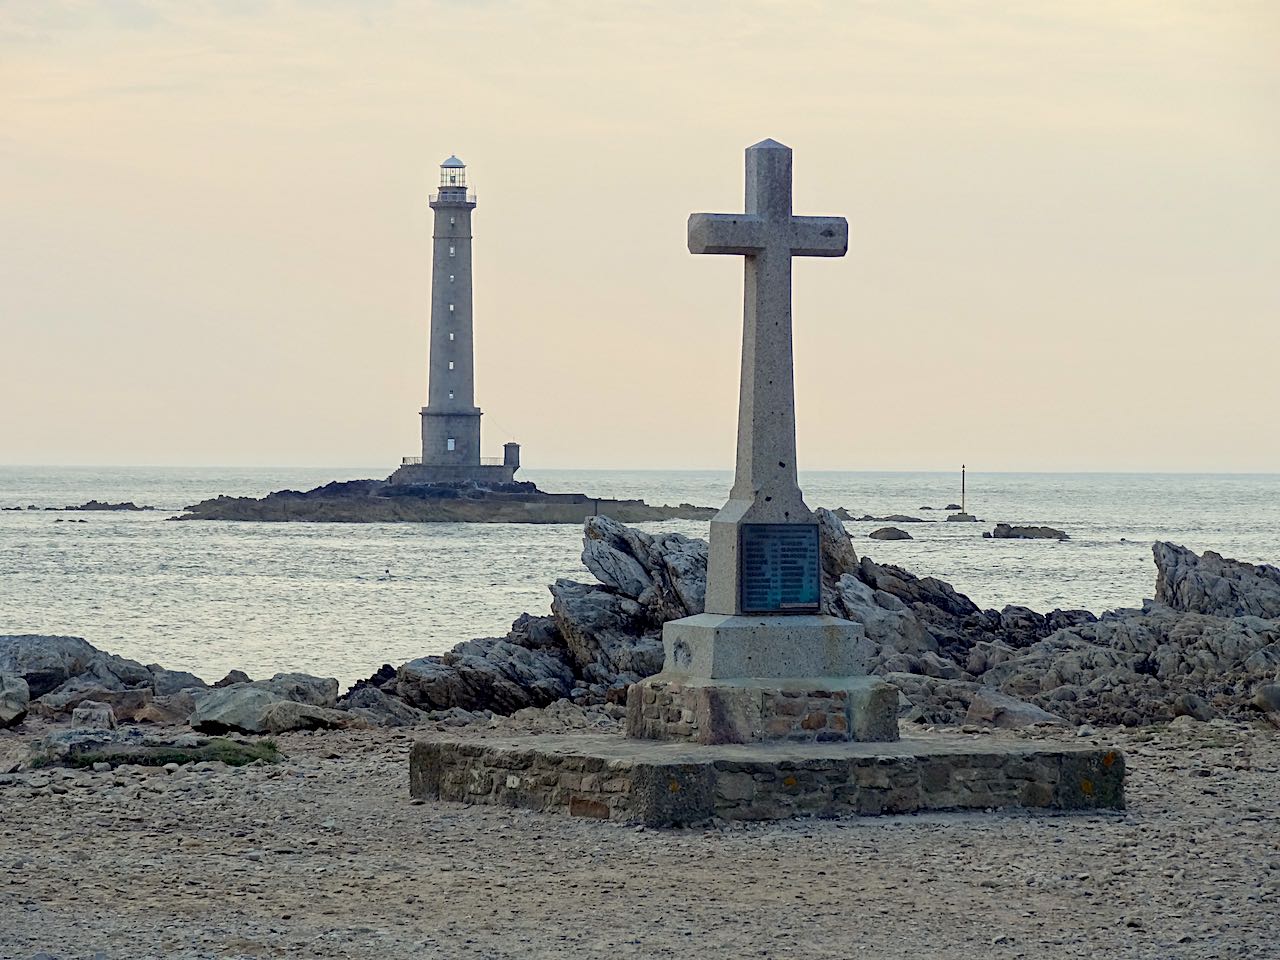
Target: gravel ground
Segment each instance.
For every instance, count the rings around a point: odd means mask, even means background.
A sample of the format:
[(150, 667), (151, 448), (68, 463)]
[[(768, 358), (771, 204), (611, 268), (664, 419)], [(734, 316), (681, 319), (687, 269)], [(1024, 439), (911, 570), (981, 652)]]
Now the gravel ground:
[(175, 773), (138, 768), (96, 773), (59, 770), (0, 776), (0, 956), (7, 958), (263, 957), (492, 958), (672, 957), (901, 958), (1274, 958), (1280, 956), (1280, 734), (1260, 727), (1179, 721), (1168, 727), (1104, 733), (1129, 753), (1129, 812), (1102, 816), (1032, 816), (997, 813), (799, 821), (695, 831), (664, 832), (501, 809), (411, 802), (406, 789), (409, 734), (380, 731), (286, 735), (277, 739), (289, 759), (273, 766), (183, 768)]

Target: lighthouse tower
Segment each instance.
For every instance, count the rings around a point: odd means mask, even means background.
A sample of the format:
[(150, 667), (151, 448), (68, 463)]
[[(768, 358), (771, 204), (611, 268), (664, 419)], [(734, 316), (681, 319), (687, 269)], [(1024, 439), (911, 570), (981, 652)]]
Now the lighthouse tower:
[(476, 194), (468, 189), (465, 163), (452, 155), (441, 164), (439, 190), (429, 197), (434, 214), (428, 403), (421, 411), (422, 456), (405, 458), (402, 467), (391, 477), (392, 483), (429, 483), (451, 481), (510, 482), (519, 466), (519, 444), (506, 443), (503, 458), (491, 460), (481, 458), (481, 410), (475, 405), (472, 278), (472, 212), (476, 206)]

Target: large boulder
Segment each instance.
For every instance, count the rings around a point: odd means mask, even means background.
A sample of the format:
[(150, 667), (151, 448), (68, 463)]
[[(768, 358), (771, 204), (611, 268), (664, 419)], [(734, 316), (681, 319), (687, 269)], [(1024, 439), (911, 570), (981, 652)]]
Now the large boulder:
[(988, 688), (979, 687), (970, 702), (965, 718), (966, 722), (989, 725), (1004, 728), (1017, 728), (1038, 725), (1063, 725), (1066, 721), (1061, 717), (1048, 712), (1035, 705)]
[(868, 536), (872, 539), (882, 541), (907, 540), (913, 539), (910, 534), (896, 527), (884, 527), (872, 531)]
[[(193, 695), (196, 706), (188, 721), (194, 729), (211, 733), (234, 731), (249, 733), (276, 733), (291, 729), (311, 729), (322, 725), (337, 726), (350, 719), (341, 715), (330, 722), (324, 719), (328, 714), (316, 711), (331, 711), (336, 703), (338, 684), (337, 679), (316, 677), (298, 673), (283, 673), (266, 680), (188, 692)], [(301, 704), (314, 710), (297, 710), (292, 707), (272, 710), (279, 703)]]
[(0, 673), (0, 729), (16, 726), (24, 720), (28, 712), (30, 693), (27, 682), (23, 677), (7, 673)]

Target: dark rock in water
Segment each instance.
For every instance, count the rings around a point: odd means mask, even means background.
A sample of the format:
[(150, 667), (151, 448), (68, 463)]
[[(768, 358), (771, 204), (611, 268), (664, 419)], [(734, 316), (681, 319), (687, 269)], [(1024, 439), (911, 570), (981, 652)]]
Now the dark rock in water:
[(975, 516), (968, 513), (961, 512), (949, 514), (946, 521), (953, 522), (977, 522), (977, 518)]
[(895, 527), (884, 527), (871, 532), (868, 536), (872, 539), (879, 540), (910, 540), (914, 538), (908, 533)]
[[(154, 511), (158, 508), (152, 506), (137, 506), (132, 500), (118, 503), (102, 502), (95, 500), (91, 500), (79, 506), (67, 506), (60, 509), (64, 511), (102, 511), (131, 512)], [(45, 508), (49, 510), (55, 510), (60, 508)]]
[(580, 523), (590, 516), (608, 516), (624, 522), (640, 522), (670, 519), (711, 519), (717, 509), (683, 504), (675, 507), (650, 505), (640, 500), (615, 500), (578, 494), (545, 493), (529, 482), (504, 482), (480, 484), (470, 481), (423, 484), (393, 484), (376, 480), (334, 482), (305, 492), (290, 490), (277, 491), (261, 499), (220, 496), (188, 507), (179, 520), (230, 520), (284, 522), (460, 522)]
[(960, 511), (964, 508), (959, 504), (951, 503), (942, 508), (947, 511)]
[(213, 686), (216, 688), (222, 688), (238, 684), (248, 683), (252, 682), (250, 677), (243, 671), (232, 669), (225, 677), (218, 681)]
[(855, 516), (846, 509), (842, 507), (830, 512), (836, 518), (842, 521), (857, 522), (902, 523), (922, 523), (931, 522), (914, 516), (898, 514), (891, 514), (883, 517), (866, 514)]
[(1065, 540), (1070, 539), (1065, 532), (1049, 526), (1019, 525), (1012, 525), (1005, 523), (998, 523), (989, 536), (995, 539), (1044, 539)]

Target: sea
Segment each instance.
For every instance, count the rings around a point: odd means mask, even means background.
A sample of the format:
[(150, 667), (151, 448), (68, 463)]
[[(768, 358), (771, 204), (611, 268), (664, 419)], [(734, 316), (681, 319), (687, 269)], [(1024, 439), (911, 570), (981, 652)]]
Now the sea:
[[(258, 678), (287, 670), (333, 677), (347, 685), (388, 664), (445, 651), (465, 639), (503, 635), (518, 614), (549, 612), (548, 586), (560, 577), (593, 580), (580, 561), (582, 533), (579, 525), (262, 523), (172, 520), (185, 506), (216, 495), (261, 496), (278, 489), (308, 489), (330, 481), (386, 476), (386, 468), (0, 467), (0, 507), (39, 508), (0, 512), (0, 633), (76, 635), (109, 652), (216, 680), (234, 667)], [(848, 522), (858, 554), (948, 581), (983, 607), (1080, 608), (1095, 611), (1138, 606), (1155, 592), (1151, 542), (1165, 540), (1251, 562), (1280, 563), (1280, 475), (968, 473), (966, 505), (980, 523), (947, 523), (945, 506), (960, 502), (960, 477), (951, 473), (809, 472), (800, 475), (809, 506), (844, 507), (855, 515), (907, 514), (929, 522), (898, 525), (914, 539), (876, 542), (867, 536), (882, 523)], [(549, 491), (720, 506), (733, 479), (728, 471), (594, 471), (525, 469), (520, 476)], [(998, 521), (1052, 525), (1069, 533), (1067, 542), (982, 539)], [(81, 504), (92, 499), (155, 506), (149, 512), (53, 512), (42, 508)], [(706, 522), (668, 521), (639, 526), (705, 538)]]

